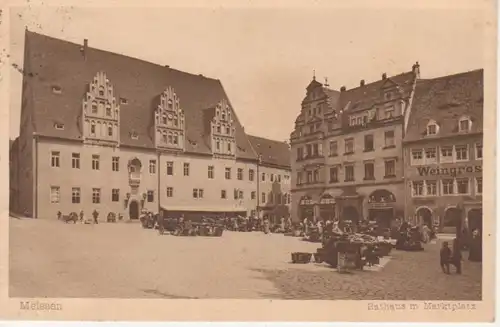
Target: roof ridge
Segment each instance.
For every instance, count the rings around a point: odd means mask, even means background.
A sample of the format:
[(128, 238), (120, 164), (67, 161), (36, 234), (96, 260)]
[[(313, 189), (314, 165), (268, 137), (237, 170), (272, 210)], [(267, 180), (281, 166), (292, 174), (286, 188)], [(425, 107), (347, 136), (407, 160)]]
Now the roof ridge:
[[(152, 65), (163, 69), (167, 69), (195, 77), (200, 77), (211, 80), (220, 82), (220, 79), (216, 78), (209, 77), (201, 74), (192, 73), (177, 69), (171, 67), (167, 65), (162, 65), (158, 63), (154, 63), (154, 62), (120, 53), (93, 47), (89, 46), (87, 47), (93, 51), (97, 51), (106, 53), (117, 56)], [(82, 45), (74, 42), (43, 34), (27, 30), (26, 31), (27, 34), (32, 34), (40, 37), (44, 37), (52, 40), (53, 41), (64, 43), (74, 46), (82, 47)]]
[(385, 80), (391, 80), (395, 83), (398, 84), (394, 81), (393, 80), (394, 78), (402, 76), (407, 74), (411, 74), (413, 73), (412, 71), (408, 71), (408, 72), (399, 73), (399, 74), (391, 76), (386, 77), (386, 79), (380, 79), (369, 83), (365, 83), (363, 86), (359, 85), (355, 87), (351, 88), (346, 88), (345, 92), (350, 92), (348, 91), (356, 90), (360, 88), (362, 88), (373, 85), (373, 84), (381, 82)]
[(249, 137), (258, 138), (266, 140), (275, 142), (280, 143), (286, 144), (286, 142), (284, 141), (282, 141), (270, 138), (259, 136), (248, 134), (247, 133), (245, 134)]
[(456, 73), (449, 75), (441, 76), (433, 78), (418, 79), (417, 82), (417, 83), (422, 82), (437, 81), (446, 79), (450, 78), (454, 78), (462, 76), (467, 75), (474, 73), (484, 72), (484, 69), (482, 68), (478, 69), (476, 69), (464, 72)]

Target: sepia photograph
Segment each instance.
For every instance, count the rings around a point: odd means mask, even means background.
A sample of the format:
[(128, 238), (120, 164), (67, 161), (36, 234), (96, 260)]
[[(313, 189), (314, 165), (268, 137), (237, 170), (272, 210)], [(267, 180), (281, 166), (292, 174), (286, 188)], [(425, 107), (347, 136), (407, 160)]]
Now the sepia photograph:
[[(166, 3), (149, 6), (138, 2), (52, 5), (30, 0), (1, 10), (3, 38), (0, 61), (7, 106), (2, 103), (5, 138), (9, 138), (7, 173), (3, 246), (6, 261), (1, 273), (11, 316), (85, 320), (100, 317), (119, 320), (146, 319), (149, 304), (156, 312), (145, 320), (174, 319), (158, 310), (183, 311), (186, 317), (203, 300), (225, 300), (207, 310), (222, 320), (229, 319), (232, 303), (247, 313), (238, 320), (271, 320), (388, 321), (444, 320), (449, 321), (494, 321), (495, 210), (496, 84), (496, 11), (494, 1), (378, 2), (283, 3), (198, 4)], [(336, 305), (345, 310), (314, 315)], [(194, 316), (203, 317), (199, 306)]]

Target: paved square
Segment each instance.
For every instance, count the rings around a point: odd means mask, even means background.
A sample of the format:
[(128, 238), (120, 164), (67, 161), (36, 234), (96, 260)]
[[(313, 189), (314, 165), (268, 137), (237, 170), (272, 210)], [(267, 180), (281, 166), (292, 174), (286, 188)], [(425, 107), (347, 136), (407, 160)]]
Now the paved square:
[(245, 233), (227, 232), (221, 237), (188, 237), (160, 236), (157, 231), (142, 229), (140, 225), (123, 223), (91, 225), (67, 224), (57, 221), (18, 219), (11, 218), (10, 223), (10, 297), (90, 297), (113, 298), (252, 298), (297, 299), (348, 299), (481, 300), (481, 264), (464, 261), (463, 275), (444, 275), (439, 268), (439, 243), (426, 245), (425, 252), (408, 252), (392, 251), (390, 260), (380, 269), (356, 272), (349, 275), (342, 275), (327, 266), (315, 264), (295, 265), (290, 263), (290, 253), (295, 251), (314, 252), (321, 244), (304, 242), (297, 238), (280, 235), (268, 235), (258, 232)]

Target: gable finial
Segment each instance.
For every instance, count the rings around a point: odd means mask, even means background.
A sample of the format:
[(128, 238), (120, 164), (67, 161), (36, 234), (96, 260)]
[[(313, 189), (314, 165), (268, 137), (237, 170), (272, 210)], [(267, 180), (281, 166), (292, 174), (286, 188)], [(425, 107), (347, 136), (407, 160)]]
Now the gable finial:
[(329, 87), (328, 81), (328, 77), (325, 77), (325, 81), (324, 85), (325, 87)]
[(316, 78), (315, 69), (313, 69), (313, 79), (315, 82)]

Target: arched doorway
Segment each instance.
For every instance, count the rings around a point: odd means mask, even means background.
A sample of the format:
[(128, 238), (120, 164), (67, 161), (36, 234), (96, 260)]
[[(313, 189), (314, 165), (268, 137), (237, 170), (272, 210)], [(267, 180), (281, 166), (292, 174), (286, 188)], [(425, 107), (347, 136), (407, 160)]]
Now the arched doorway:
[(134, 200), (130, 202), (129, 207), (129, 218), (132, 220), (138, 219), (139, 217), (139, 205), (137, 201), (135, 200)]
[(387, 190), (383, 189), (378, 189), (371, 193), (368, 198), (368, 217), (370, 221), (376, 221), (377, 225), (382, 228), (390, 228), (391, 224), (395, 217), (395, 210), (394, 205), (396, 201), (395, 195), (391, 192)]
[(310, 196), (306, 195), (301, 198), (300, 203), (300, 220), (302, 221), (306, 218), (307, 218), (312, 221), (314, 218), (314, 211), (312, 198)]
[(443, 223), (443, 232), (448, 233), (456, 234), (458, 237), (461, 233), (462, 227), (462, 214), (461, 210), (455, 207), (451, 207), (451, 208), (446, 209), (444, 216)]
[(469, 231), (471, 232), (475, 230), (476, 228), (480, 233), (481, 236), (482, 234), (482, 209), (480, 208), (473, 208), (475, 209), (470, 209), (467, 216), (468, 216), (468, 223)]
[(434, 228), (432, 227), (433, 225), (432, 212), (429, 208), (425, 207), (421, 207), (417, 209), (416, 213), (417, 219), (418, 217), (418, 222), (427, 225), (430, 229)]
[(348, 207), (344, 207), (342, 214), (342, 221), (350, 220), (356, 226), (359, 220), (359, 214), (357, 210), (357, 209), (352, 206), (346, 206)]

